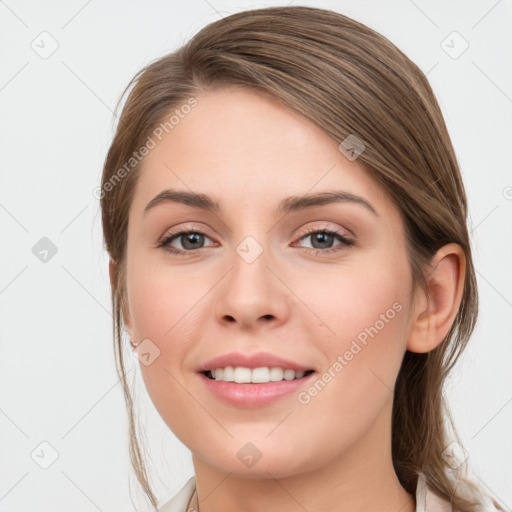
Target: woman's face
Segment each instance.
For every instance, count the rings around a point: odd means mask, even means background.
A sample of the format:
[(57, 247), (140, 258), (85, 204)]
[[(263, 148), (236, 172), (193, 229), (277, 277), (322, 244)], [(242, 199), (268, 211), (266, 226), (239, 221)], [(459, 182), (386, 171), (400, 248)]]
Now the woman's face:
[[(390, 442), (392, 391), (406, 347), (409, 329), (411, 279), (403, 226), (397, 209), (357, 161), (340, 151), (337, 143), (304, 117), (255, 93), (233, 87), (204, 92), (196, 98), (198, 104), (162, 135), (144, 161), (129, 214), (125, 319), (133, 341), (142, 342), (138, 349), (140, 368), (151, 399), (167, 425), (193, 453), (196, 460), (218, 470), (242, 474), (282, 477), (314, 469), (343, 456), (370, 464), (375, 451)], [(230, 366), (242, 370), (216, 372), (232, 382), (212, 380), (202, 371)], [(192, 200), (184, 195), (205, 195), (219, 207), (210, 210), (208, 201)], [(337, 200), (316, 197), (321, 194), (346, 194)], [(283, 372), (266, 368), (305, 371), (305, 375)], [(225, 356), (226, 360), (209, 364), (210, 360)], [(271, 355), (288, 361), (270, 360)]]

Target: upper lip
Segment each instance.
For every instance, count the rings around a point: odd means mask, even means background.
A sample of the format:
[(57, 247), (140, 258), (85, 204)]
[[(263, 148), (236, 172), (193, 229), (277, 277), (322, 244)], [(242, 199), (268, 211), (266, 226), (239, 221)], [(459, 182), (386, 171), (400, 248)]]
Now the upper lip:
[(246, 367), (252, 369), (262, 367), (277, 367), (285, 369), (291, 369), (297, 371), (305, 371), (313, 369), (295, 362), (273, 354), (265, 352), (261, 352), (250, 354), (246, 354), (238, 352), (233, 352), (218, 356), (207, 361), (196, 370), (202, 372), (219, 368), (224, 368), (228, 366), (237, 367)]

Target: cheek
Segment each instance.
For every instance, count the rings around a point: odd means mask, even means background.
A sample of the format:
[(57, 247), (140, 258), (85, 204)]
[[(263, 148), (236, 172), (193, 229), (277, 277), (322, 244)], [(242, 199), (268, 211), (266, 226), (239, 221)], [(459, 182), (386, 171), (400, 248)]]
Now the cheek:
[(330, 331), (325, 330), (326, 338), (331, 346), (336, 339), (343, 343), (360, 335), (364, 340), (366, 329), (374, 326), (383, 333), (401, 329), (406, 316), (404, 310), (409, 301), (409, 295), (411, 284), (407, 261), (400, 261), (396, 255), (384, 258), (380, 256), (378, 260), (368, 257), (366, 261), (351, 262), (340, 268), (332, 267), (316, 274), (314, 278), (302, 280), (296, 283), (299, 297), (304, 297), (305, 302)]
[(208, 312), (207, 303), (204, 299), (208, 292), (214, 285), (216, 280), (212, 278), (211, 283), (205, 279), (205, 274), (199, 275), (179, 267), (165, 268), (154, 266), (150, 269), (144, 262), (133, 259), (127, 275), (127, 292), (135, 340), (140, 341), (149, 339), (156, 357), (152, 358), (150, 364), (144, 364), (144, 358), (140, 357), (139, 367), (148, 393), (156, 408), (170, 427), (179, 427), (181, 419), (185, 420), (184, 411), (190, 410), (190, 396), (184, 389), (183, 376), (189, 369), (183, 368), (198, 328), (206, 321), (204, 317)]
[(409, 293), (411, 284), (407, 261), (396, 257), (380, 258), (378, 265), (375, 261), (357, 265), (330, 274), (329, 279), (316, 280), (300, 293), (311, 299), (311, 308), (318, 312), (318, 316), (329, 329), (326, 336), (319, 338), (318, 345), (325, 357), (325, 370), (336, 376), (330, 379), (339, 383), (331, 388), (343, 388), (344, 398), (336, 403), (357, 401), (361, 394), (371, 396), (381, 389), (380, 400), (393, 388), (405, 350), (407, 339)]
[(134, 329), (139, 339), (144, 338), (150, 338), (164, 350), (165, 344), (180, 333), (179, 338), (183, 339), (183, 330), (194, 321), (194, 317), (201, 308), (201, 301), (214, 285), (215, 280), (213, 275), (210, 283), (208, 279), (210, 273), (202, 271), (201, 273), (178, 266), (173, 267), (157, 265), (149, 269), (147, 262), (141, 261), (138, 265), (135, 260), (133, 266), (138, 271), (132, 272), (128, 271), (127, 283), (128, 299)]

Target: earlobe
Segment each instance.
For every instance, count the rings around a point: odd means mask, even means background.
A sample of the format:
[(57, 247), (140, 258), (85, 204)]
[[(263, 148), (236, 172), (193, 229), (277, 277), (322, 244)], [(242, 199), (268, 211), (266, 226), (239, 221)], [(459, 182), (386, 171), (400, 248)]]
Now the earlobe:
[(466, 264), (464, 251), (458, 244), (452, 243), (441, 247), (434, 256), (431, 263), (431, 269), (427, 278), (427, 289), (426, 293), (422, 291), (421, 296), (412, 310), (411, 323), (407, 347), (410, 352), (425, 353), (435, 349), (444, 339), (448, 333), (455, 319), (461, 302), (464, 285)]
[[(121, 301), (120, 306), (122, 309), (122, 316), (123, 322), (128, 332), (130, 339), (133, 340), (132, 323), (128, 305)], [(116, 263), (110, 258), (109, 265), (109, 276), (112, 289), (116, 290), (118, 286), (118, 278), (117, 274)]]

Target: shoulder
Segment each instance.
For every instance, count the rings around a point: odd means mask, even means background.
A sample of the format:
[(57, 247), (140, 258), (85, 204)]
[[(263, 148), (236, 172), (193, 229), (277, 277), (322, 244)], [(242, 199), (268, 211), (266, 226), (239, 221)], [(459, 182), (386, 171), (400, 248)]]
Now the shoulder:
[(423, 473), (419, 473), (416, 490), (416, 512), (452, 512), (452, 508), (449, 502), (434, 493), (427, 483)]
[(177, 494), (173, 498), (162, 505), (158, 510), (158, 512), (186, 512), (188, 504), (195, 490), (196, 485), (195, 480), (195, 476), (189, 477), (189, 479)]
[[(424, 476), (421, 472), (418, 476), (416, 492), (416, 512), (453, 512), (450, 503), (436, 494), (427, 484)], [(187, 512), (187, 507), (194, 492), (196, 487), (195, 476), (192, 476), (172, 499), (163, 504), (158, 510), (158, 512)], [(493, 505), (490, 499), (486, 501), (484, 512), (495, 512), (496, 508)]]
[[(419, 472), (416, 493), (416, 512), (453, 512), (450, 502), (439, 496), (438, 496), (426, 482), (425, 476)], [(482, 496), (484, 508), (480, 512), (496, 512), (497, 510), (489, 496)]]

